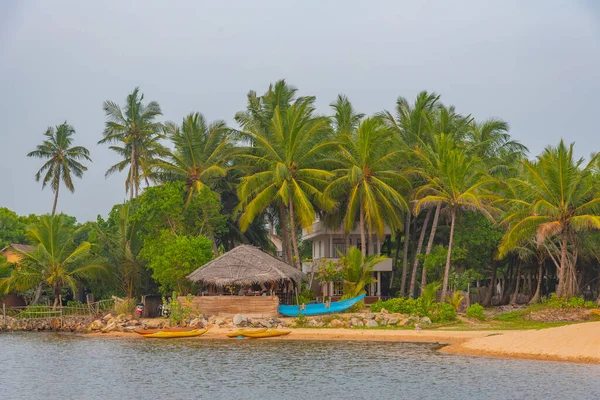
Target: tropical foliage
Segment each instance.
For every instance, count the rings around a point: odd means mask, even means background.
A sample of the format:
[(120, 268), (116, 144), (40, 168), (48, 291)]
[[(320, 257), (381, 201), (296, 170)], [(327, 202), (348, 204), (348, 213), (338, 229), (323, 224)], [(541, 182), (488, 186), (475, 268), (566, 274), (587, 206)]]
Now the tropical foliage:
[[(390, 110), (368, 115), (357, 110), (346, 96), (340, 94), (331, 104), (330, 116), (318, 114), (314, 96), (300, 95), (299, 90), (280, 79), (260, 95), (250, 90), (245, 109), (235, 114), (236, 130), (220, 119), (209, 123), (200, 112), (191, 112), (178, 123), (161, 121), (162, 111), (157, 101), (146, 102), (138, 87), (129, 94), (123, 107), (109, 100), (103, 104), (106, 120), (100, 144), (108, 144), (121, 160), (107, 170), (108, 175), (126, 170), (125, 187), (130, 200), (114, 207), (108, 218), (80, 225), (70, 216), (19, 216), (9, 210), (0, 208), (0, 248), (12, 243), (36, 245), (35, 250), (23, 254), (18, 266), (5, 264), (1, 273), (4, 290), (16, 291), (36, 299), (45, 296), (55, 301), (82, 288), (96, 295), (134, 297), (146, 293), (196, 290), (184, 280), (189, 271), (241, 243), (251, 243), (273, 253), (280, 242), (282, 259), (298, 268), (311, 253), (311, 243), (306, 237), (317, 217), (321, 226), (346, 236), (341, 266), (321, 260), (318, 282), (344, 282), (346, 296), (362, 293), (374, 280), (373, 266), (387, 256), (393, 260), (393, 274), (386, 274), (379, 289), (385, 295), (409, 296), (397, 308), (416, 306), (420, 315), (443, 321), (454, 313), (461, 297), (446, 297), (452, 291), (468, 291), (484, 305), (540, 301), (555, 291), (562, 298), (600, 299), (600, 231), (600, 161), (595, 153), (586, 161), (577, 157), (573, 143), (550, 146), (530, 161), (527, 148), (510, 136), (508, 122), (495, 118), (480, 121), (444, 103), (437, 93), (421, 92), (412, 101), (401, 96)], [(74, 191), (73, 177), (81, 177), (90, 158), (86, 148), (73, 146), (74, 129), (66, 123), (47, 130), (45, 141), (28, 155), (46, 160), (36, 177), (54, 190), (54, 215), (60, 184)], [(360, 240), (360, 248), (350, 248), (350, 236), (360, 234)], [(373, 254), (373, 241), (381, 242), (381, 254)], [(92, 276), (101, 269), (106, 273), (100, 282)]]

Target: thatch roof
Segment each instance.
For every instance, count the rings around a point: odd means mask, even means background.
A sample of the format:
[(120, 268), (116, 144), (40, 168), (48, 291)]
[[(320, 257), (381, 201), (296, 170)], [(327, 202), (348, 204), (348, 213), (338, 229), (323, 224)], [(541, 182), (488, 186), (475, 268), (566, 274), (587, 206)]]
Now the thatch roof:
[(217, 286), (236, 285), (245, 286), (270, 282), (285, 281), (290, 281), (299, 282), (306, 279), (305, 275), (300, 271), (253, 246), (247, 245), (241, 245), (222, 255), (201, 267), (187, 276), (187, 278), (195, 282), (201, 282)]
[(23, 244), (11, 244), (0, 250), (1, 251), (3, 251), (11, 248), (22, 252), (30, 252), (36, 249), (36, 246), (27, 245)]

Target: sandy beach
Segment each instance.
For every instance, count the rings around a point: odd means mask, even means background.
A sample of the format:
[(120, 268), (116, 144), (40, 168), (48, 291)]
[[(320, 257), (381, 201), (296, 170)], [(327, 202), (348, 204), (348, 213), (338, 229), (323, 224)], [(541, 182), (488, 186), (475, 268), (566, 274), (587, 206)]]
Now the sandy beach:
[[(334, 328), (330, 329), (321, 329), (301, 328), (291, 329), (292, 333), (286, 336), (261, 340), (329, 340), (414, 342), (448, 344), (439, 351), (449, 354), (509, 358), (516, 358), (587, 363), (600, 363), (600, 321), (539, 330), (521, 331), (460, 331), (426, 330), (417, 331), (405, 330), (378, 330)], [(234, 330), (213, 327), (205, 334), (192, 340), (231, 340), (226, 335)], [(81, 335), (87, 337), (118, 338), (142, 338), (134, 333), (118, 332), (92, 333)]]
[(497, 335), (474, 338), (460, 343), (455, 343), (440, 350), (444, 353), (507, 358), (517, 358), (588, 363), (600, 363), (600, 322), (590, 322), (540, 330), (524, 331), (504, 331)]

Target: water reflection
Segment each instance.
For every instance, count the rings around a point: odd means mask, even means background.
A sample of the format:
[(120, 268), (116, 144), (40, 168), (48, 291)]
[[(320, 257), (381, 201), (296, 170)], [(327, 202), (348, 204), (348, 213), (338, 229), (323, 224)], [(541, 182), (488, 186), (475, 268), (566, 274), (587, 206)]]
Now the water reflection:
[(277, 398), (315, 399), (319, 398), (424, 399), (511, 399), (530, 398), (535, 399), (600, 398), (600, 366), (516, 360), (505, 360), (451, 356), (434, 351), (436, 345), (380, 342), (316, 342), (256, 340), (189, 340), (153, 341), (134, 339), (88, 339), (72, 336), (49, 334), (0, 334), (0, 399), (40, 398), (83, 399), (109, 398), (153, 399), (161, 397), (173, 399), (208, 398), (214, 399), (237, 398), (254, 399)]

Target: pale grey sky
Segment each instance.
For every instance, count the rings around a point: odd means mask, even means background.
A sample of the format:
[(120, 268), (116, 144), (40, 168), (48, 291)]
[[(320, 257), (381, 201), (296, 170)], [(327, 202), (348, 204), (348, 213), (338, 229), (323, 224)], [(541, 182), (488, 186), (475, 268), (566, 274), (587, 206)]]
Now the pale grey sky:
[(157, 100), (163, 108), (164, 119), (178, 121), (190, 111), (200, 111), (210, 120), (223, 119), (233, 124), (233, 115), (244, 108), (248, 89), (263, 93), (269, 83), (284, 77), (304, 94), (316, 95), (319, 112), (329, 112), (328, 105), (338, 93), (345, 93), (360, 111), (370, 113), (392, 108), (398, 95), (412, 99), (421, 89), (440, 93), (444, 102), (479, 119), (499, 117), (509, 121), (512, 135), (529, 147), (534, 155), (548, 144), (556, 144), (561, 137), (577, 143), (577, 152), (583, 156), (600, 149), (600, 137), (596, 123), (600, 82), (600, 7), (593, 1), (508, 0), (488, 1), (241, 1), (36, 1), (0, 0), (0, 173), (0, 204), (21, 214), (50, 212), (53, 193), (33, 180), (41, 161), (24, 156), (42, 141), (46, 127), (67, 121), (76, 128), (76, 144), (87, 146), (94, 161), (82, 180), (77, 181), (75, 195), (63, 188), (57, 208), (84, 221), (103, 215), (125, 198), (124, 176), (114, 175), (105, 180), (104, 173), (118, 159), (104, 146), (98, 146), (104, 123), (102, 101), (109, 99), (122, 104), (127, 94), (138, 84), (148, 100)]

